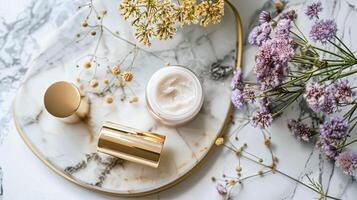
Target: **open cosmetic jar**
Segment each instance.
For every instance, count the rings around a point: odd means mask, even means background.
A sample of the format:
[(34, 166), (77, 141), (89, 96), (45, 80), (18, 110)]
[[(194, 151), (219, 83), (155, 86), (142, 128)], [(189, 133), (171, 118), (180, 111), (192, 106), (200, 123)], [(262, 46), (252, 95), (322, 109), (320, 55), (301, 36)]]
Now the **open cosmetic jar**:
[(181, 125), (193, 119), (199, 112), (203, 104), (204, 97), (203, 96), (203, 90), (200, 82), (197, 76), (190, 70), (181, 66), (169, 66), (160, 69), (153, 74), (148, 83), (146, 89), (146, 96), (147, 106), (150, 112), (157, 120), (166, 125), (173, 126)]

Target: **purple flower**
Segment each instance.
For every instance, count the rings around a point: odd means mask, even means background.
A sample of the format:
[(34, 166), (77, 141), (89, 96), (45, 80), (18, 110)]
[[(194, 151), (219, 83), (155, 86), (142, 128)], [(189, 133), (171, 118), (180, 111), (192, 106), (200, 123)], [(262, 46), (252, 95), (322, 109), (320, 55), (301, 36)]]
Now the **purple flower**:
[(266, 11), (262, 11), (259, 16), (259, 20), (260, 24), (267, 23), (265, 22), (270, 22), (272, 18), (270, 12)]
[(292, 21), (296, 19), (297, 18), (297, 14), (296, 14), (295, 10), (291, 10), (286, 12), (285, 12), (280, 15), (279, 19), (288, 19)]
[(317, 142), (317, 146), (320, 150), (320, 151), (326, 155), (326, 157), (332, 160), (338, 155), (338, 149), (336, 145), (333, 140), (321, 139)]
[(279, 37), (288, 38), (290, 34), (291, 24), (291, 20), (289, 19), (280, 19), (278, 23), (276, 29), (276, 35)]
[(357, 152), (347, 151), (344, 152), (340, 154), (336, 157), (336, 165), (342, 169), (347, 175), (351, 175), (355, 174), (353, 172), (357, 167)]
[(253, 29), (249, 35), (248, 40), (248, 42), (252, 45), (257, 45), (259, 46), (263, 44), (263, 42), (264, 42), (270, 38), (270, 34), (272, 29), (270, 23), (266, 22), (267, 23), (264, 23), (259, 26), (257, 26), (254, 28)]
[(333, 91), (335, 96), (338, 103), (351, 103), (353, 100), (354, 92), (353, 92), (348, 80), (346, 79), (344, 80), (339, 80), (331, 85), (331, 87)]
[(319, 20), (313, 25), (311, 30), (310, 33), (310, 38), (315, 42), (319, 41), (320, 42), (325, 45), (327, 41), (332, 39), (336, 34), (337, 30), (337, 26), (334, 20)]
[(319, 15), (318, 17), (319, 12), (321, 12), (323, 8), (322, 7), (321, 2), (316, 2), (318, 3), (314, 3), (308, 6), (307, 7), (305, 14), (309, 17), (310, 20), (315, 18), (318, 19), (319, 19)]
[(226, 195), (227, 194), (227, 190), (226, 187), (221, 184), (217, 184), (216, 187), (217, 192), (221, 195)]
[(288, 124), (288, 128), (298, 140), (302, 140), (306, 142), (308, 142), (310, 138), (310, 137), (313, 133), (312, 129), (305, 124), (299, 121), (292, 119), (294, 120), (289, 120)]
[(250, 119), (250, 122), (253, 127), (265, 128), (271, 125), (271, 124), (273, 120), (272, 114), (266, 109), (260, 109), (262, 110), (258, 110)]
[(255, 102), (255, 91), (253, 89), (245, 87), (243, 91), (243, 98), (253, 103)]
[(285, 77), (288, 72), (288, 62), (290, 58), (294, 55), (294, 50), (291, 45), (291, 40), (284, 38), (274, 38), (263, 43), (260, 47), (257, 54), (256, 59), (256, 65), (254, 69), (257, 76), (258, 80), (261, 84), (261, 89), (263, 90), (279, 86), (285, 78)]
[(309, 106), (316, 112), (322, 112), (328, 114), (330, 114), (337, 111), (337, 104), (335, 96), (334, 98), (334, 93), (329, 90), (326, 85), (318, 83), (312, 82), (314, 83), (308, 83), (305, 88), (305, 92), (304, 97)]
[(242, 84), (243, 78), (242, 79), (242, 74), (241, 70), (236, 70), (234, 73), (234, 75), (231, 82), (231, 86), (232, 90), (239, 88)]
[(244, 101), (242, 92), (238, 89), (235, 89), (232, 91), (231, 100), (235, 108), (240, 109), (244, 108), (243, 107), (243, 105)]
[(320, 133), (321, 137), (327, 139), (331, 139), (340, 140), (346, 137), (347, 135), (348, 128), (348, 124), (338, 117), (334, 117), (331, 121), (327, 122), (323, 123), (325, 124), (320, 125)]

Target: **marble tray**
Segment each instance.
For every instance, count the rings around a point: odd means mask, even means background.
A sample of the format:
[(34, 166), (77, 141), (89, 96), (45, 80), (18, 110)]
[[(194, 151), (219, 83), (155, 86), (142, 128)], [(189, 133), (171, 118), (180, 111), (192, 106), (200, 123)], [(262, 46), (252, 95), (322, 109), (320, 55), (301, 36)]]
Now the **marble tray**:
[[(30, 68), (19, 90), (14, 103), (14, 119), (21, 136), (34, 153), (48, 166), (58, 174), (79, 185), (98, 191), (125, 196), (146, 194), (159, 191), (175, 184), (193, 170), (207, 155), (214, 145), (214, 141), (222, 132), (228, 120), (230, 111), (230, 92), (228, 76), (218, 79), (213, 78), (212, 69), (228, 69), (234, 67), (235, 33), (235, 24), (234, 19), (228, 11), (221, 24), (212, 26), (205, 29), (198, 26), (190, 26), (178, 33), (174, 40), (166, 42), (155, 41), (150, 49), (141, 46), (133, 67), (135, 77), (131, 87), (139, 98), (139, 103), (132, 104), (127, 101), (116, 101), (112, 104), (106, 104), (103, 97), (91, 93), (87, 93), (90, 100), (90, 115), (87, 121), (77, 124), (66, 124), (52, 117), (44, 110), (43, 99), (44, 92), (48, 85), (59, 80), (75, 81), (81, 70), (76, 67), (79, 58), (91, 53), (96, 44), (95, 38), (89, 37), (77, 43), (75, 35), (84, 31), (79, 24), (88, 12), (80, 10), (58, 31), (44, 40), (44, 47), (31, 63)], [(199, 77), (204, 89), (204, 105), (197, 118), (185, 126), (174, 128), (164, 126), (156, 122), (147, 111), (144, 99), (146, 83), (152, 74), (167, 63), (185, 65), (194, 71)], [(163, 134), (167, 136), (160, 165), (157, 169), (144, 166), (114, 158), (96, 152), (96, 145), (99, 129), (102, 122), (107, 120), (124, 124), (143, 130), (149, 130)], [(103, 37), (96, 54), (108, 57), (105, 62), (109, 65), (124, 55), (132, 48), (130, 44), (107, 33)], [(135, 43), (132, 30), (127, 22), (123, 21), (116, 11), (116, 1), (105, 1), (95, 5), (109, 10), (105, 23), (111, 30), (117, 30), (119, 36)], [(221, 39), (218, 43), (217, 38), (226, 38), (223, 43)], [(114, 93), (116, 100), (121, 95)]]

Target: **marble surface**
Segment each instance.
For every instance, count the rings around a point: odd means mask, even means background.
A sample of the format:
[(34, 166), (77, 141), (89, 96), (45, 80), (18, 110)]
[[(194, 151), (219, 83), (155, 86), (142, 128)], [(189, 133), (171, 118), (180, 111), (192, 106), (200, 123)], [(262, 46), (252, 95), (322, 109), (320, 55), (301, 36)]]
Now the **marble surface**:
[[(11, 109), (11, 104), (16, 92), (25, 73), (30, 65), (30, 61), (44, 48), (48, 48), (46, 40), (53, 38), (53, 31), (61, 27), (69, 19), (75, 15), (78, 2), (68, 1), (26, 1), (22, 2), (10, 2), (11, 6), (4, 8), (0, 8), (1, 21), (0, 30), (0, 75), (1, 79), (0, 84), (0, 121), (2, 129), (0, 131), (0, 199), (119, 199), (117, 198), (95, 193), (76, 186), (51, 171), (31, 153), (17, 133), (12, 122)], [(286, 119), (295, 114), (291, 112), (278, 119), (270, 129), (275, 146), (274, 150), (279, 157), (279, 169), (295, 177), (302, 179), (306, 173), (315, 178), (327, 188), (330, 195), (346, 199), (355, 199), (357, 195), (357, 185), (355, 181), (343, 174), (330, 163), (322, 158), (320, 154), (310, 145), (297, 142), (286, 130)], [(229, 152), (218, 148), (200, 169), (181, 183), (169, 190), (141, 198), (145, 199), (195, 199), (198, 195), (204, 199), (221, 199), (220, 195), (215, 190), (215, 186), (211, 181), (211, 176), (219, 176), (223, 173), (228, 174), (233, 174), (237, 161), (236, 157)], [(311, 199), (317, 196), (311, 191), (280, 175), (274, 174), (260, 178), (252, 179), (243, 186), (235, 188), (236, 192), (235, 199)], [(344, 39), (353, 49), (357, 49), (357, 41), (352, 38), (357, 32), (353, 21), (356, 17), (357, 1), (349, 0), (325, 0), (325, 16), (332, 17), (337, 20), (340, 32)], [(233, 2), (238, 8), (242, 16), (245, 30), (249, 29), (256, 16), (257, 9), (263, 7), (266, 2), (261, 0), (255, 0), (249, 1), (237, 0)], [(264, 157), (269, 155), (262, 142), (262, 138), (259, 131), (248, 126), (240, 132), (240, 140), (248, 143), (251, 151)], [(245, 55), (245, 67), (253, 66), (253, 61), (254, 48), (247, 47)], [(255, 172), (259, 170), (259, 166), (243, 160), (244, 172)], [(287, 6), (299, 9), (310, 1), (298, 0), (291, 0)], [(219, 49), (212, 62), (222, 60), (227, 53)], [(227, 43), (226, 38), (218, 36), (214, 39), (218, 43)], [(308, 25), (300, 21), (301, 26), (306, 30)], [(156, 51), (160, 52), (159, 46)]]

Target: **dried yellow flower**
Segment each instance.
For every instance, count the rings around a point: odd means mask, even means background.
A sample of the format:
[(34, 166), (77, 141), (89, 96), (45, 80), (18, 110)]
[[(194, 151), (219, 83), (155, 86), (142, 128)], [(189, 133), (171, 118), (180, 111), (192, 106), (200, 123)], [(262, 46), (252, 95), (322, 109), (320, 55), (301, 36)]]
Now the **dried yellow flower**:
[(222, 17), (224, 14), (224, 0), (216, 0), (218, 1), (214, 3), (211, 1), (202, 1), (199, 6), (198, 9), (198, 13), (199, 11), (200, 15), (202, 18), (200, 22), (201, 25), (205, 27), (210, 23), (216, 24), (220, 22)]
[(137, 96), (133, 96), (130, 101), (130, 103), (134, 103), (138, 102), (139, 98)]
[(210, 23), (219, 23), (224, 13), (224, 0), (217, 0), (213, 2), (212, 1), (204, 0), (197, 4), (196, 0), (180, 0), (178, 4), (174, 3), (170, 0), (152, 0), (148, 1), (144, 0), (123, 0), (119, 6), (120, 13), (126, 21), (130, 19), (133, 27), (135, 27), (136, 31), (135, 35), (138, 40), (144, 44), (150, 46), (151, 44), (150, 40), (152, 36), (156, 37), (163, 40), (170, 39), (174, 36), (177, 31), (175, 24), (178, 23), (182, 26), (185, 24), (195, 24), (199, 22), (202, 26), (206, 26)]
[(83, 63), (84, 68), (88, 69), (91, 68), (92, 65), (90, 61), (86, 61), (85, 63), (84, 61), (84, 65)]
[(119, 66), (115, 65), (117, 66), (114, 66), (111, 68), (111, 72), (115, 75), (116, 75), (120, 74), (121, 70)]
[(94, 79), (90, 81), (89, 85), (94, 88), (98, 86), (99, 84), (98, 80)]
[(107, 95), (105, 99), (106, 103), (110, 104), (113, 103), (114, 99), (113, 100), (113, 96), (109, 95), (108, 96)]
[(132, 72), (128, 71), (124, 71), (122, 76), (124, 80), (128, 82), (132, 81), (133, 77), (133, 76)]
[(216, 139), (215, 144), (218, 146), (222, 145), (224, 142), (224, 138), (222, 137), (220, 137)]
[(93, 32), (92, 30), (90, 34), (93, 36), (97, 35), (96, 34), (96, 31), (93, 30)]
[(181, 26), (185, 25), (183, 24), (187, 24), (189, 25), (198, 23), (199, 13), (198, 7), (195, 0), (183, 0), (183, 2), (178, 6), (177, 10), (178, 10), (177, 14), (177, 18)]

